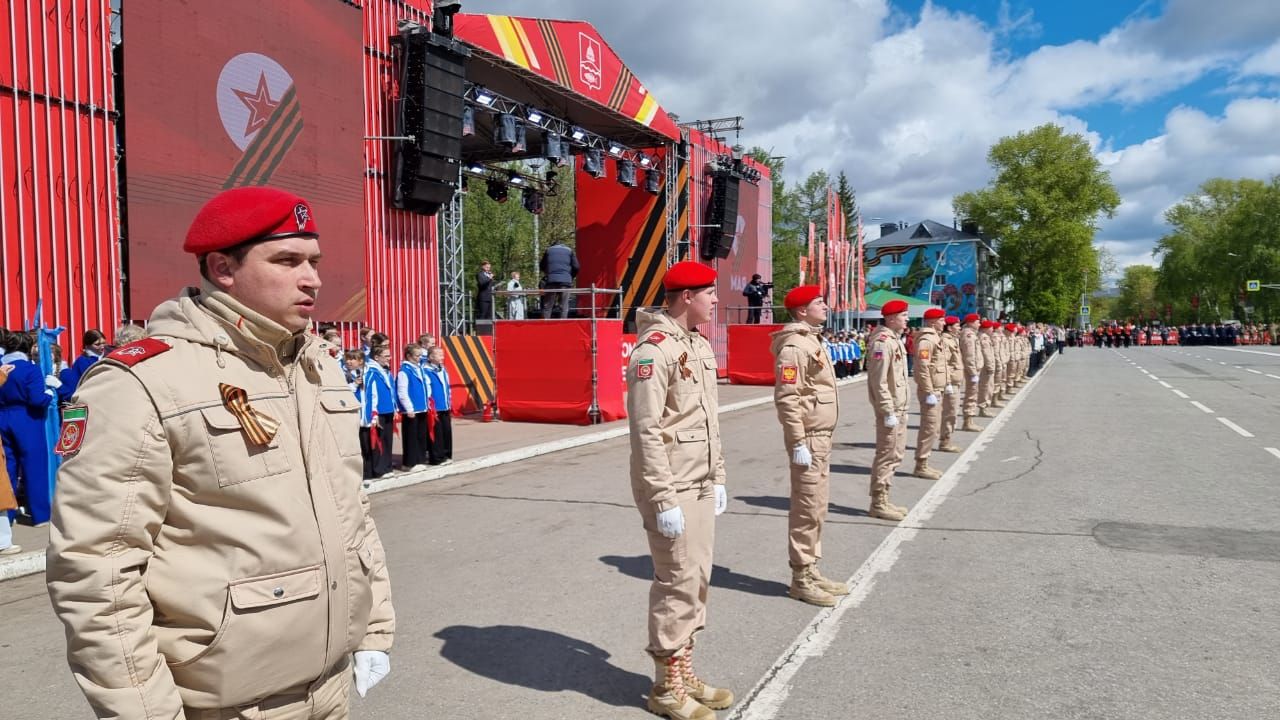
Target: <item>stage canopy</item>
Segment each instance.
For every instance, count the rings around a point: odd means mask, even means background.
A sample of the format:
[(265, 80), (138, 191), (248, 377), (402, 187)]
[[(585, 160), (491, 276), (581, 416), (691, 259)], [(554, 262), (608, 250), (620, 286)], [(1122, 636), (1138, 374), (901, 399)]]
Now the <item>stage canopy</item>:
[[(576, 125), (588, 131), (631, 148), (653, 148), (679, 141), (680, 132), (673, 120), (589, 23), (496, 15), (457, 14), (453, 34), (473, 50), (466, 67), (467, 81)], [(478, 113), (476, 133), (464, 139), (464, 158), (469, 161), (510, 160), (510, 152), (492, 143), (492, 117)], [(541, 155), (541, 137), (529, 137), (528, 157)]]

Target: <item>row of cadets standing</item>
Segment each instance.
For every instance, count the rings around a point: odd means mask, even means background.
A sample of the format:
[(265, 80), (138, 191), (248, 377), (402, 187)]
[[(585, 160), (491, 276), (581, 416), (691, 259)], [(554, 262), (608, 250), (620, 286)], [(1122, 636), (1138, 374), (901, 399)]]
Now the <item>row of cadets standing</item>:
[(953, 453), (960, 452), (960, 448), (951, 442), (961, 398), (961, 390), (964, 382), (961, 353), (958, 334), (959, 318), (955, 316), (946, 316), (945, 327), (942, 337), (945, 354), (948, 381), (943, 397), (941, 436), (938, 451)]
[(963, 412), (964, 422), (961, 428), (964, 431), (979, 431), (983, 428), (973, 421), (979, 411), (981, 383), (982, 374), (985, 368), (985, 362), (978, 330), (980, 316), (974, 312), (965, 316), (959, 340), (964, 385)]

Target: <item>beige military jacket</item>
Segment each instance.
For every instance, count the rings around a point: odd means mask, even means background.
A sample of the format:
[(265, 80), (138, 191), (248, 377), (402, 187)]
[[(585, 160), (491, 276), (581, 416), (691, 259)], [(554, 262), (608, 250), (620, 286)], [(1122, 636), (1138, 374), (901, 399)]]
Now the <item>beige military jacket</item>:
[(998, 364), (1002, 367), (1006, 367), (1011, 355), (1009, 338), (1004, 330), (998, 330), (994, 335), (994, 345)]
[(991, 332), (980, 332), (978, 337), (979, 347), (983, 361), (983, 369), (994, 373), (997, 366), (998, 360), (995, 345), (995, 340)]
[(867, 384), (869, 400), (878, 417), (908, 413), (910, 399), (906, 362), (906, 350), (899, 335), (885, 326), (880, 326), (868, 341), (865, 363), (868, 379)]
[[(194, 288), (155, 309), (146, 339), (114, 351), (86, 373), (72, 402), (88, 409), (81, 448), (61, 466), (47, 558), (48, 588), (56, 613), (65, 625), (72, 673), (99, 717), (168, 720), (182, 716), (182, 707), (223, 708), (248, 704), (320, 677), (356, 649), (389, 651), (393, 640), (394, 617), (384, 552), (363, 491), (357, 403), (323, 341), (307, 333), (296, 337), (221, 293), (204, 295)], [(223, 401), (220, 383), (243, 390), (261, 428), (279, 425), (266, 444), (251, 442), (252, 420), (245, 426)]]
[(967, 326), (961, 329), (959, 344), (962, 358), (963, 370), (965, 377), (972, 377), (978, 375), (985, 365), (982, 349), (980, 345), (979, 332), (973, 328)]
[(948, 382), (947, 377), (946, 356), (939, 333), (931, 327), (925, 327), (918, 331), (914, 342), (915, 362), (915, 370), (913, 374), (916, 381), (917, 389), (920, 396), (942, 392)]
[(838, 400), (834, 370), (819, 337), (820, 329), (803, 322), (793, 322), (772, 334), (771, 351), (775, 359), (775, 405), (782, 428), (785, 447), (789, 451), (804, 442), (805, 437), (812, 434), (832, 434), (838, 422)]
[(636, 495), (652, 503), (655, 513), (678, 507), (677, 492), (707, 483), (724, 484), (726, 479), (718, 419), (717, 365), (711, 343), (696, 330), (685, 330), (664, 311), (652, 312), (641, 310), (637, 313), (638, 343), (629, 360), (627, 374), (628, 392), (627, 401), (631, 446), (631, 480)]
[(945, 332), (941, 335), (946, 355), (946, 365), (948, 372), (948, 384), (952, 385), (955, 390), (963, 387), (963, 369), (959, 337), (953, 332)]

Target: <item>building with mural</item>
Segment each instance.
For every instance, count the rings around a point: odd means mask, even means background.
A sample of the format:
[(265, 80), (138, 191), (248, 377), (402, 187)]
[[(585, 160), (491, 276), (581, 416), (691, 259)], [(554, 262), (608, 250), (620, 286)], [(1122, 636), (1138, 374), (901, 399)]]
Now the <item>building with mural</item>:
[(864, 259), (867, 292), (886, 290), (927, 301), (945, 309), (948, 314), (960, 316), (974, 312), (986, 317), (997, 317), (1002, 311), (999, 289), (991, 269), (991, 262), (996, 253), (990, 242), (979, 235), (973, 227), (957, 229), (929, 220), (911, 224), (886, 224), (881, 226), (881, 237), (866, 243)]

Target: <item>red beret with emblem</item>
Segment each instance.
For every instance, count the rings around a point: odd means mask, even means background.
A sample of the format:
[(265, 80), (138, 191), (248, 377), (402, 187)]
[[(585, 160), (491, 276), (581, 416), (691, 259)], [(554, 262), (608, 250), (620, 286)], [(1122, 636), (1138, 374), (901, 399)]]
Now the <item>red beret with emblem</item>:
[(788, 310), (792, 309), (805, 307), (814, 300), (822, 296), (821, 288), (816, 285), (805, 285), (794, 288), (785, 295), (784, 304)]
[(663, 278), (663, 286), (666, 291), (673, 291), (699, 289), (709, 287), (715, 284), (717, 277), (716, 271), (709, 266), (693, 261), (684, 261), (672, 265), (667, 271)]
[(980, 320), (980, 316), (976, 313), (969, 313), (964, 317), (963, 322), (967, 324), (968, 323)]
[(942, 308), (931, 307), (924, 312), (923, 318), (926, 320), (931, 320), (943, 318), (945, 317), (945, 312)]
[(960, 322), (958, 316), (947, 316), (945, 319), (945, 323), (948, 325), (958, 324)]
[(882, 306), (881, 311), (882, 316), (886, 316), (907, 312), (908, 308), (907, 302), (902, 300), (891, 300)]
[(1014, 332), (1018, 326), (1014, 323), (1007, 323), (1004, 325), (1004, 329), (1010, 332)]
[(980, 324), (980, 329), (989, 329), (993, 328), (998, 324), (993, 321), (989, 320), (982, 320)]
[(318, 237), (319, 233), (310, 204), (302, 198), (285, 190), (269, 187), (243, 187), (225, 191), (208, 201), (197, 214), (188, 231), (183, 247), (184, 251), (199, 256), (212, 252), (225, 250), (246, 242), (296, 236)]

